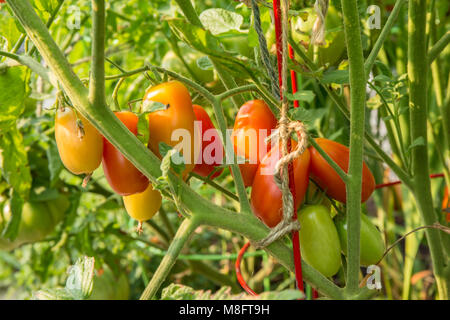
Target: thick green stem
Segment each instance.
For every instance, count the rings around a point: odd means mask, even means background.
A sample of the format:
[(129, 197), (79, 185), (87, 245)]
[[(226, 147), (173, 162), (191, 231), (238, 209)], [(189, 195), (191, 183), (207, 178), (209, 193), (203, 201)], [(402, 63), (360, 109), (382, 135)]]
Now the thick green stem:
[(194, 219), (185, 219), (180, 226), (166, 254), (158, 267), (156, 271), (153, 275), (151, 280), (145, 289), (140, 298), (142, 300), (148, 300), (152, 299), (160, 287), (167, 277), (176, 261), (178, 256), (185, 245), (195, 230), (199, 223)]
[[(433, 205), (429, 175), (428, 147), (427, 132), (427, 77), (429, 69), (429, 65), (425, 63), (427, 55), (425, 44), (426, 40), (426, 0), (410, 0), (409, 4), (408, 35), (408, 60), (409, 100), (411, 131), (411, 141), (416, 141), (420, 138), (423, 143), (417, 146), (412, 149), (412, 155), (413, 189), (424, 224), (431, 225), (438, 221)], [(448, 300), (449, 292), (449, 279), (445, 277), (445, 266), (449, 262), (445, 260), (440, 231), (432, 229), (425, 230), (432, 259), (433, 270), (440, 299)]]
[(346, 185), (347, 203), (347, 218), (348, 234), (347, 245), (348, 249), (347, 270), (347, 282), (346, 289), (349, 294), (355, 294), (358, 292), (360, 264), (360, 222), (363, 155), (364, 130), (365, 122), (365, 77), (364, 61), (361, 38), (360, 24), (357, 4), (356, 0), (341, 0), (344, 19), (344, 29), (346, 37), (347, 51), (349, 59), (350, 93), (351, 98), (350, 113), (350, 155), (348, 173), (348, 180)]

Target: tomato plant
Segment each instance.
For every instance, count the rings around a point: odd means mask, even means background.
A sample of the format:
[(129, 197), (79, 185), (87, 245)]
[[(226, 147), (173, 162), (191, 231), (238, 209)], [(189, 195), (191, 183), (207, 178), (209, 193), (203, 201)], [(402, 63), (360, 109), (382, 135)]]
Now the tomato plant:
[(235, 119), (233, 131), (231, 137), (236, 155), (244, 159), (245, 163), (239, 164), (245, 187), (251, 186), (259, 164), (261, 160), (270, 149), (270, 144), (266, 144), (264, 140), (264, 135), (268, 137), (276, 127), (277, 121), (270, 109), (264, 101), (260, 100), (251, 100), (242, 105), (237, 114)]
[[(102, 159), (105, 176), (109, 184), (115, 192), (123, 196), (129, 195), (142, 192), (146, 189), (149, 183), (148, 179), (105, 138), (104, 139), (103, 161)], [(137, 134), (138, 117), (134, 113), (127, 111), (123, 111), (117, 112), (115, 114), (133, 134)]]
[[(346, 203), (346, 189), (344, 183), (337, 173), (331, 166), (318, 152), (314, 147), (310, 147), (311, 159), (311, 176), (329, 196), (341, 202)], [(348, 169), (349, 157), (349, 150), (346, 146), (330, 140), (322, 138), (316, 138), (316, 142), (346, 173)], [(363, 163), (362, 184), (361, 202), (365, 202), (373, 192), (375, 187), (375, 181), (372, 173), (365, 163)]]
[[(0, 0), (0, 81), (0, 299), (86, 299), (94, 279), (93, 298), (122, 299), (243, 299), (254, 290), (261, 299), (374, 299), (449, 299), (450, 281), (448, 274), (449, 239), (447, 200), (442, 199), (443, 186), (450, 186), (449, 155), (449, 70), (448, 1), (394, 0), (373, 8), (371, 1), (289, 1), (285, 2), (209, 0), (146, 1)], [(274, 169), (280, 158), (278, 145), (272, 150), (264, 141), (270, 130), (287, 125), (314, 144), (290, 164), (296, 212), (302, 228), (289, 234), (290, 227), (278, 224), (284, 213), (282, 193), (274, 180)], [(195, 164), (218, 141), (198, 140), (205, 128), (215, 129), (210, 119), (223, 134), (224, 157), (204, 166)], [(369, 275), (364, 265), (379, 263), (382, 288), (376, 291), (360, 285)], [(230, 267), (238, 252), (236, 262), (249, 258), (241, 272)], [(176, 163), (165, 155), (175, 155), (178, 150), (185, 164)], [(220, 169), (227, 167), (242, 173), (243, 179)], [(130, 215), (140, 221), (142, 234), (138, 234)], [(193, 105), (203, 105), (213, 119)], [(202, 133), (195, 128), (196, 119), (202, 123)], [(246, 163), (230, 163), (236, 158)], [(385, 248), (390, 248), (379, 262)], [(113, 274), (107, 277), (109, 265)]]

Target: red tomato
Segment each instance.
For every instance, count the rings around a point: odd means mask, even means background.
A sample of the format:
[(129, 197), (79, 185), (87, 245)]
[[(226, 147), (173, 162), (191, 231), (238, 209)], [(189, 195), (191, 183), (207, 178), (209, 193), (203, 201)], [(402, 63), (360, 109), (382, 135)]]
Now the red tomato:
[[(123, 196), (129, 195), (142, 192), (146, 189), (149, 183), (148, 179), (128, 160), (106, 139), (104, 137), (103, 161), (102, 159), (103, 168), (107, 181), (115, 192)], [(133, 134), (137, 135), (137, 130), (138, 118), (134, 113), (127, 111), (123, 111), (119, 112), (114, 113)]]
[[(204, 177), (208, 177), (214, 169), (222, 164), (223, 156), (223, 146), (218, 132), (215, 128), (207, 112), (199, 105), (193, 105), (194, 112), (197, 120), (201, 122), (201, 127), (200, 136), (202, 139), (201, 150), (198, 162), (195, 166), (193, 172), (194, 172)], [(220, 169), (213, 174), (210, 178), (212, 179), (218, 176), (222, 173), (223, 169)], [(216, 154), (216, 150), (221, 150), (222, 154)]]
[[(310, 147), (311, 157), (311, 178), (318, 183), (321, 188), (332, 198), (343, 203), (346, 203), (346, 191), (345, 184), (336, 172), (318, 152), (315, 148)], [(324, 151), (346, 172), (348, 171), (349, 155), (349, 148), (336, 142), (322, 138), (314, 139)], [(375, 188), (375, 180), (370, 170), (364, 162), (363, 165), (362, 188), (361, 202), (365, 202), (370, 196)]]
[(265, 137), (270, 136), (272, 129), (275, 129), (277, 125), (277, 120), (270, 109), (264, 101), (260, 100), (251, 100), (242, 105), (236, 116), (233, 132), (231, 137), (235, 152), (238, 157), (242, 157), (254, 163), (245, 163), (239, 165), (244, 182), (246, 187), (252, 185), (253, 180), (261, 160), (270, 149), (270, 144), (266, 145), (264, 141)]
[[(262, 220), (268, 227), (272, 228), (278, 224), (282, 218), (282, 193), (275, 183), (273, 174), (276, 164), (281, 156), (281, 146), (279, 152), (275, 152), (277, 147), (273, 147), (262, 160), (255, 175), (252, 187), (251, 196), (251, 206), (254, 214)], [(297, 211), (304, 198), (309, 182), (310, 153), (307, 148), (301, 156), (294, 160), (293, 164), (295, 187), (294, 206)], [(298, 144), (292, 139), (292, 149)]]

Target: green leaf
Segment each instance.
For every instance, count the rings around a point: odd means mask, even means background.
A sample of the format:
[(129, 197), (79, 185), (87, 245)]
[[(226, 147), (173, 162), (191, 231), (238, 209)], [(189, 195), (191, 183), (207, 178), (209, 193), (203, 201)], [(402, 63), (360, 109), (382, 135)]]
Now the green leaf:
[(72, 296), (65, 289), (61, 288), (56, 288), (58, 289), (53, 289), (41, 290), (34, 292), (31, 299), (34, 300), (74, 300)]
[(138, 133), (137, 136), (140, 141), (145, 145), (147, 145), (149, 140), (149, 123), (148, 116), (149, 112), (143, 112), (145, 113), (140, 113), (138, 116), (138, 120), (137, 129)]
[(249, 60), (243, 58), (239, 59), (230, 53), (225, 51), (218, 38), (212, 35), (210, 31), (206, 30), (194, 25), (187, 23), (186, 20), (173, 18), (174, 19), (167, 19), (170, 27), (174, 35), (179, 39), (187, 44), (191, 47), (199, 51), (220, 62), (225, 67), (241, 77), (249, 76), (253, 78), (261, 74), (261, 70)]
[(291, 109), (290, 114), (290, 116), (292, 119), (301, 121), (308, 125), (310, 125), (316, 121), (318, 121), (326, 114), (327, 110), (326, 108), (315, 109), (295, 108), (296, 109)]
[(11, 219), (9, 221), (1, 236), (3, 238), (9, 239), (10, 241), (14, 241), (18, 234), (21, 220), (22, 210), (24, 202), (23, 198), (18, 195), (14, 190), (11, 197), (10, 202)]
[(30, 194), (29, 200), (32, 201), (47, 201), (57, 199), (59, 196), (59, 192), (57, 189), (51, 188), (46, 188), (42, 190), (39, 190), (40, 188), (36, 189), (33, 189), (31, 193)]
[(24, 109), (24, 104), (23, 102), (27, 93), (27, 71), (22, 67), (7, 68), (5, 73), (0, 74), (0, 92), (0, 132), (10, 130), (11, 128), (16, 126), (16, 122), (18, 118), (22, 113)]
[(209, 290), (195, 290), (188, 286), (173, 283), (162, 290), (161, 300), (292, 300), (304, 298), (304, 294), (298, 290), (291, 289), (278, 292), (273, 291), (265, 292), (257, 296), (251, 296), (245, 293), (232, 294), (230, 287), (221, 287), (217, 292), (213, 293)]
[(59, 177), (60, 172), (63, 170), (63, 165), (61, 160), (59, 154), (56, 144), (54, 140), (50, 140), (48, 148), (46, 149), (46, 153), (48, 161), (48, 167), (50, 174), (50, 185), (52, 186), (55, 184)]
[(144, 100), (142, 104), (142, 109), (141, 111), (145, 113), (149, 113), (158, 111), (162, 110), (166, 110), (168, 107), (168, 106), (160, 102), (153, 101), (149, 100)]
[(205, 10), (201, 13), (199, 17), (203, 25), (214, 35), (221, 34), (233, 30), (239, 31), (244, 19), (241, 15), (234, 12), (219, 8), (213, 8)]
[(11, 50), (19, 38), (21, 34), (20, 30), (17, 27), (15, 20), (11, 17), (3, 13), (0, 20), (0, 50), (9, 51)]
[(28, 159), (21, 133), (16, 129), (11, 130), (0, 135), (0, 150), (2, 151), (0, 159), (1, 161), (2, 175), (19, 196), (27, 200), (32, 180), (30, 170), (28, 163)]
[(211, 61), (208, 56), (203, 56), (196, 60), (196, 62), (197, 64), (200, 69), (205, 70), (213, 70), (214, 67), (212, 62)]
[(301, 90), (293, 94), (289, 93), (285, 93), (287, 99), (291, 101), (297, 100), (300, 101), (304, 101), (310, 103), (314, 100), (315, 96), (314, 92), (309, 90)]
[(84, 257), (78, 259), (75, 265), (71, 266), (69, 270), (69, 274), (68, 278), (66, 282), (65, 290), (73, 297), (78, 300), (87, 299), (91, 295), (93, 287), (94, 275), (94, 257)]
[(395, 82), (394, 80), (387, 76), (383, 74), (381, 74), (374, 77), (373, 81), (376, 82)]
[[(175, 149), (163, 142), (159, 142), (159, 152), (163, 158), (161, 163), (161, 167), (163, 172), (163, 177), (165, 177), (169, 168), (173, 169), (176, 173), (181, 174), (185, 169), (185, 164), (184, 157)], [(177, 157), (177, 161), (174, 160), (174, 157)]]
[(349, 82), (349, 74), (348, 70), (328, 70), (323, 73), (322, 81), (326, 84), (332, 84), (330, 83), (339, 84), (348, 84)]
[(409, 152), (413, 149), (420, 146), (425, 146), (425, 140), (422, 136), (417, 138), (416, 138), (411, 144), (408, 148), (408, 152)]

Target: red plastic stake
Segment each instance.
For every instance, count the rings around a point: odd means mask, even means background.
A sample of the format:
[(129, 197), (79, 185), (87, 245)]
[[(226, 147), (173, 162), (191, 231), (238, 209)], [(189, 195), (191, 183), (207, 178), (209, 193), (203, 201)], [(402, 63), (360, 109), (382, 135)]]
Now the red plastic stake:
[[(277, 59), (280, 90), (280, 99), (283, 99), (282, 84), (283, 53), (282, 38), (281, 11), (280, 4), (280, 0), (273, 0), (273, 7), (275, 28), (275, 32)], [(304, 288), (302, 276), (301, 255), (298, 231), (294, 231), (292, 236), (295, 273), (297, 286), (299, 290), (304, 291)], [(295, 193), (295, 188), (293, 166), (291, 162), (288, 166), (289, 176), (289, 185), (291, 193), (294, 197)], [(295, 72), (291, 70), (291, 82), (295, 84), (295, 90), (297, 90), (297, 86)], [(291, 147), (291, 141), (288, 140), (288, 150), (290, 153)], [(297, 219), (297, 213), (294, 211), (293, 219)], [(292, 51), (292, 56), (290, 53), (290, 58), (294, 57)], [(289, 47), (289, 51), (293, 50)], [(298, 107), (298, 100), (297, 105)]]

